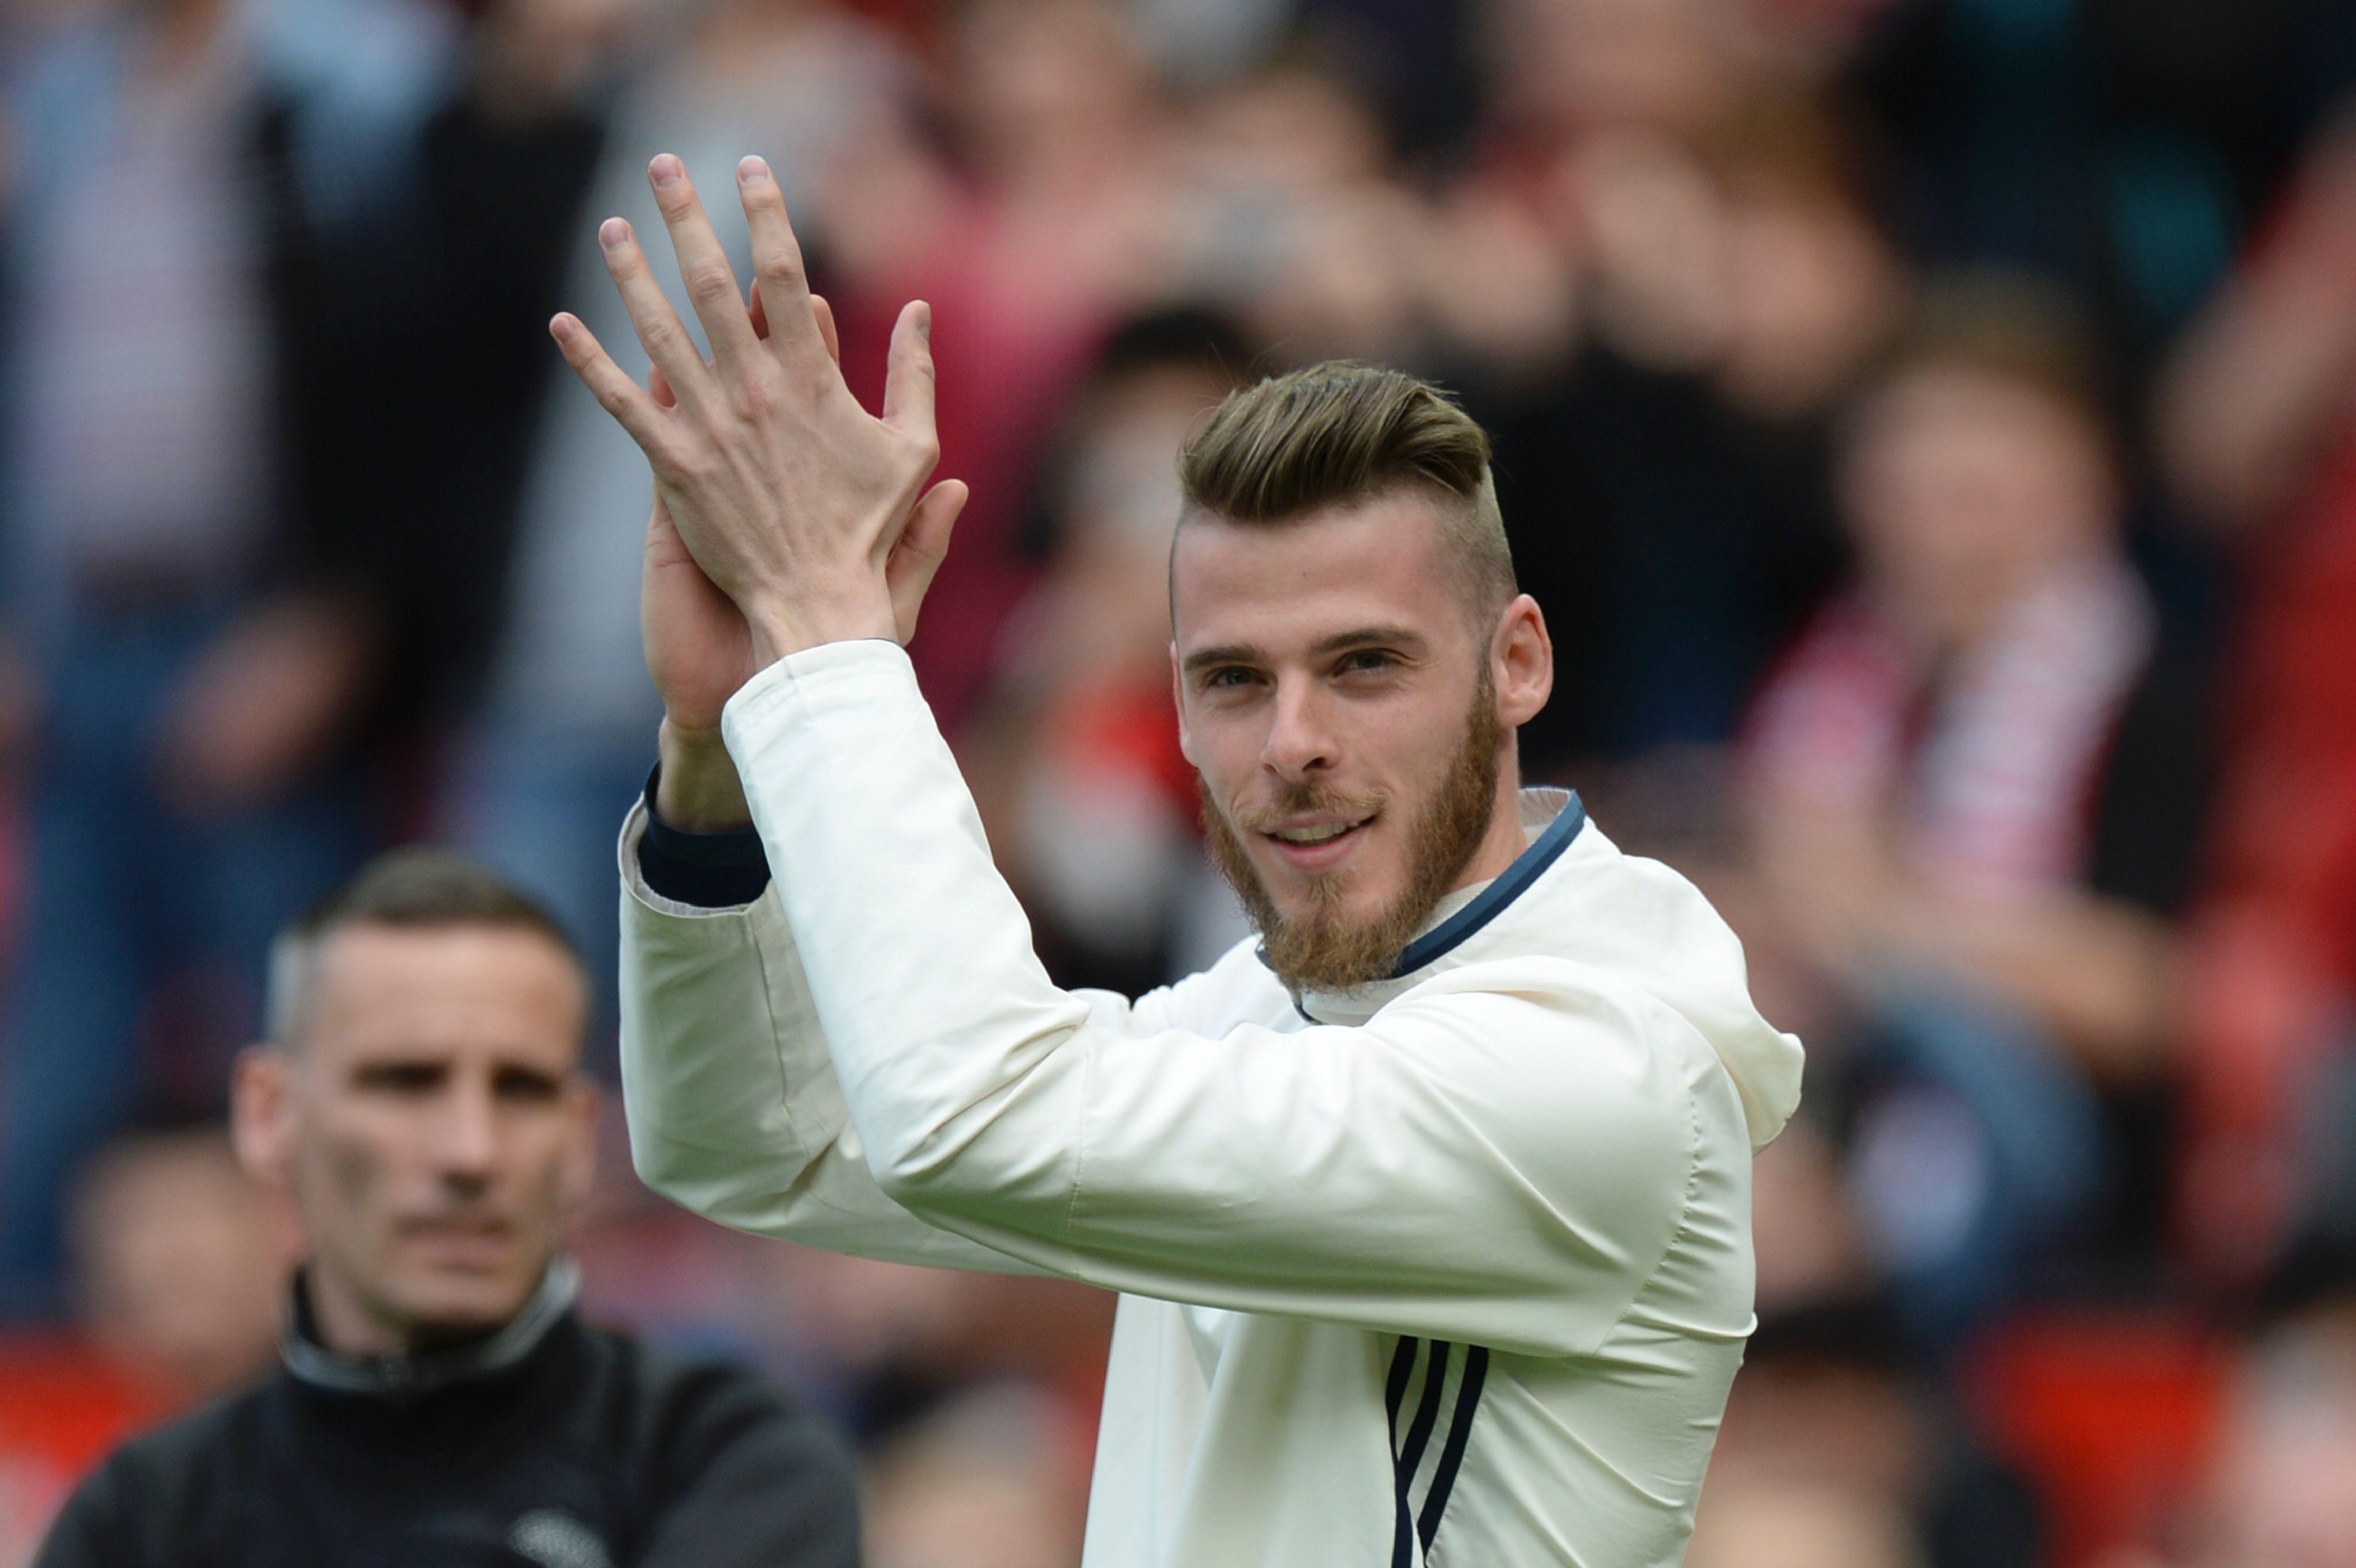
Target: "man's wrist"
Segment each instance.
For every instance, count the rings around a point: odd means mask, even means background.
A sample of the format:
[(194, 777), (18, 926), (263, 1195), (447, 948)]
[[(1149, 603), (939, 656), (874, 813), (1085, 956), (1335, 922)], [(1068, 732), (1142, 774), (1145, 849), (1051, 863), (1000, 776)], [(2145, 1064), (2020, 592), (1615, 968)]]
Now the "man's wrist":
[(667, 825), (690, 832), (709, 833), (734, 831), (752, 826), (752, 816), (742, 782), (717, 729), (689, 729), (665, 718), (659, 735), (659, 773), (652, 804), (654, 814)]
[(663, 770), (659, 763), (650, 775), (646, 792), (648, 811), (636, 848), (639, 873), (647, 891), (674, 902), (705, 910), (734, 909), (755, 902), (768, 887), (770, 872), (759, 833), (752, 827), (699, 832), (666, 823), (653, 806), (662, 784)]
[(888, 587), (879, 573), (872, 582), (852, 582), (833, 592), (809, 592), (750, 599), (739, 606), (747, 623), (755, 664), (763, 669), (794, 654), (829, 643), (873, 639), (897, 640), (897, 628)]

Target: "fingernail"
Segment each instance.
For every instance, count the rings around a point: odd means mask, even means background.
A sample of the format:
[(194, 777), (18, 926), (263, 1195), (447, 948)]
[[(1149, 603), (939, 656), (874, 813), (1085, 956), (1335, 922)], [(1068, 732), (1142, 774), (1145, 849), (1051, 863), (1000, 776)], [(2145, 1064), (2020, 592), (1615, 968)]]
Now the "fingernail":
[(560, 314), (552, 320), (550, 329), (552, 336), (560, 344), (569, 343), (578, 330), (577, 325), (569, 315)]
[(770, 169), (765, 159), (755, 155), (748, 155), (740, 161), (736, 171), (741, 183), (751, 183), (756, 180), (772, 177)]
[(919, 309), (916, 321), (916, 329), (921, 339), (928, 343), (932, 323), (929, 304), (919, 301)]
[(656, 156), (650, 163), (649, 171), (652, 182), (658, 188), (666, 188), (679, 181), (684, 175), (683, 165), (674, 155), (663, 154)]
[(618, 250), (629, 240), (629, 229), (627, 225), (621, 218), (608, 218), (600, 227), (597, 236), (601, 244), (607, 251)]

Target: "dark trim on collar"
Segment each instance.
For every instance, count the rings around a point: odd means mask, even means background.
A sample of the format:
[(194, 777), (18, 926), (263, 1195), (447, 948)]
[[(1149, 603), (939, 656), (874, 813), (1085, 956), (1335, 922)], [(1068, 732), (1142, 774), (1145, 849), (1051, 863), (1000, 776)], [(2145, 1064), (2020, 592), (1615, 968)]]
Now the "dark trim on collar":
[(1573, 790), (1553, 821), (1504, 871), (1462, 909), (1430, 932), (1409, 944), (1401, 955), (1390, 978), (1403, 978), (1449, 953), (1490, 923), (1556, 861), (1586, 825), (1586, 814), (1580, 797)]
[(343, 1355), (325, 1348), (313, 1335), (304, 1284), (298, 1275), (293, 1306), (281, 1342), (281, 1359), (289, 1373), (300, 1381), (336, 1392), (392, 1398), (412, 1396), (502, 1371), (527, 1358), (571, 1309), (579, 1293), (580, 1270), (573, 1259), (560, 1256), (551, 1262), (537, 1290), (518, 1315), (495, 1332), (472, 1341), (413, 1356), (359, 1357)]

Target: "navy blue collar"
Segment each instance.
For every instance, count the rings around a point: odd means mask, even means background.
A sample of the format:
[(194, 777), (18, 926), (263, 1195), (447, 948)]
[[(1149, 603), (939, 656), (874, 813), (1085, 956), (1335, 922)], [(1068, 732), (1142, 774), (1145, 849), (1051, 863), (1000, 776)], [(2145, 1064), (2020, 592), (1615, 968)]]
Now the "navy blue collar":
[(1468, 940), (1499, 914), (1556, 861), (1576, 837), (1587, 821), (1582, 801), (1575, 791), (1571, 793), (1553, 821), (1510, 865), (1458, 912), (1409, 944), (1401, 954), (1390, 978), (1400, 979), (1428, 965)]

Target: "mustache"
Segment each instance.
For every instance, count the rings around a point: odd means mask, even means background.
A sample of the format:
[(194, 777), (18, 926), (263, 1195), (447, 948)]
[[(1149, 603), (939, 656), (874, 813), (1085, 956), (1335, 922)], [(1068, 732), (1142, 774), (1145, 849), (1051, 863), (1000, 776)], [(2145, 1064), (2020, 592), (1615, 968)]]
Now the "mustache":
[(1364, 818), (1376, 815), (1389, 803), (1382, 794), (1355, 796), (1318, 784), (1296, 782), (1281, 784), (1272, 798), (1250, 809), (1227, 810), (1205, 798), (1238, 829), (1266, 834), (1303, 815), (1328, 815)]
[(392, 1228), (402, 1232), (448, 1228), (481, 1231), (512, 1232), (517, 1226), (517, 1216), (503, 1207), (460, 1201), (434, 1207), (412, 1210), (391, 1217)]

